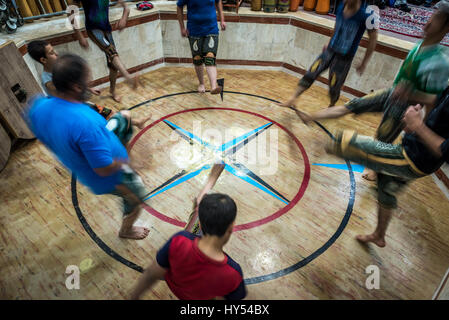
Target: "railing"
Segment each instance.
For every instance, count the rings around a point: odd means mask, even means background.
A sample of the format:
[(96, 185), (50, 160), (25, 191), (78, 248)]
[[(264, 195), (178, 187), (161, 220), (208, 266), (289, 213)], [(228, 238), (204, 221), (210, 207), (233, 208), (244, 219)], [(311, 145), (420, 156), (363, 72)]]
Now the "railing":
[[(33, 20), (43, 18), (47, 18), (56, 16), (64, 14), (66, 14), (66, 10), (62, 11), (43, 14), (34, 16), (26, 17), (23, 18), (24, 21), (31, 20)], [(40, 0), (35, 0), (35, 1), (39, 7), (40, 11), (45, 12), (45, 9)], [(117, 4), (119, 2), (117, 1), (112, 1), (109, 6), (113, 6)], [(138, 1), (128, 0), (124, 0), (124, 2), (136, 2)], [(63, 0), (67, 8), (68, 4), (66, 0)], [(78, 10), (83, 11), (83, 7)]]

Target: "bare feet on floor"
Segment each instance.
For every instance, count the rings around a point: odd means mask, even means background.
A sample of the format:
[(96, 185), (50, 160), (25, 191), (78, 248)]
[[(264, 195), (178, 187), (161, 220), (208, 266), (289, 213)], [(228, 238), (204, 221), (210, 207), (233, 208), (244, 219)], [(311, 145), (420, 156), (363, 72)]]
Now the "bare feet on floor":
[(376, 172), (369, 169), (365, 169), (364, 173), (362, 175), (363, 178), (369, 181), (376, 181), (377, 176)]
[(152, 114), (151, 114), (147, 117), (142, 119), (135, 122), (135, 126), (139, 128), (140, 130), (144, 129), (146, 122), (150, 120), (152, 116)]
[(217, 94), (219, 94), (221, 92), (222, 88), (221, 86), (218, 86), (216, 87), (212, 89), (211, 89), (210, 93), (214, 95)]
[(119, 237), (124, 238), (126, 238), (138, 240), (146, 238), (148, 235), (150, 230), (147, 228), (134, 226), (127, 230), (120, 230), (119, 235)]
[(116, 102), (121, 103), (121, 97), (119, 95), (118, 96), (116, 92), (110, 92), (112, 99)]
[(198, 92), (201, 93), (205, 93), (205, 88), (204, 84), (200, 84), (198, 87)]
[(356, 239), (361, 242), (366, 244), (370, 242), (374, 243), (375, 244), (379, 247), (381, 247), (381, 248), (386, 246), (386, 243), (384, 238), (381, 238), (374, 233), (370, 235), (360, 235), (356, 236)]

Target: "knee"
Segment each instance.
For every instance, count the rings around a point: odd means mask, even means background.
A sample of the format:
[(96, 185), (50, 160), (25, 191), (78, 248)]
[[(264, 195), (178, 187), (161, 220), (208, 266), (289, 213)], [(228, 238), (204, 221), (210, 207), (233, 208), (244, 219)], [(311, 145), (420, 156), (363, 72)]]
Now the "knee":
[(207, 66), (212, 66), (216, 64), (216, 58), (214, 53), (213, 52), (209, 52), (205, 55), (204, 59), (206, 67)]
[(121, 112), (120, 110), (121, 115), (127, 119), (130, 119), (131, 118), (131, 114), (130, 111), (126, 110), (122, 110)]
[(196, 65), (202, 65), (203, 63), (203, 58), (201, 56), (197, 55), (195, 56), (194, 56), (193, 60), (193, 64)]

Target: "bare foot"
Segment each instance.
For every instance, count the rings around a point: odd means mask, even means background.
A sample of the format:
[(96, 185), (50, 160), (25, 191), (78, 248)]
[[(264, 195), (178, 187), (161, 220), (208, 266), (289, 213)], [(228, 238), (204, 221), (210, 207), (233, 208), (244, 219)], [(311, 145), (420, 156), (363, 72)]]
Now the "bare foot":
[(218, 86), (216, 87), (212, 89), (211, 89), (210, 93), (214, 95), (217, 94), (219, 94), (221, 92), (222, 88), (221, 86)]
[(198, 92), (201, 93), (205, 93), (205, 88), (204, 84), (200, 84), (198, 87)]
[(112, 98), (115, 102), (120, 103), (121, 103), (121, 97), (119, 96), (114, 92), (110, 92)]
[(126, 238), (138, 240), (143, 239), (148, 236), (150, 230), (147, 228), (141, 227), (137, 227), (133, 226), (132, 228), (125, 231), (124, 230), (120, 230), (119, 235), (119, 237), (124, 238)]
[(361, 242), (366, 244), (370, 242), (374, 243), (375, 244), (379, 247), (385, 247), (386, 245), (385, 239), (384, 238), (380, 238), (376, 235), (374, 233), (370, 235), (360, 235), (356, 236), (356, 239)]
[(135, 121), (135, 126), (142, 130), (145, 126), (145, 123), (151, 119), (152, 115), (150, 114), (149, 116), (143, 119)]
[(377, 175), (375, 171), (369, 169), (365, 169), (365, 170), (362, 176), (363, 178), (369, 181), (376, 181)]
[(139, 76), (140, 75), (136, 74), (132, 76), (132, 78), (126, 80), (125, 82), (134, 90), (135, 90), (140, 86), (142, 86), (139, 80)]

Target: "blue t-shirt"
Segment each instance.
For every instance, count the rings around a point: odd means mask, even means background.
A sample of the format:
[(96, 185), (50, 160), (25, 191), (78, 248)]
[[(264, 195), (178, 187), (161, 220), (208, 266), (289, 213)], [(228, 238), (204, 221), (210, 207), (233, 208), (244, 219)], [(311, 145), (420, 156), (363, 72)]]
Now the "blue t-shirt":
[(215, 4), (219, 2), (219, 0), (178, 0), (177, 6), (182, 8), (187, 4), (187, 28), (190, 36), (199, 37), (219, 33), (217, 22), (217, 18)]
[(364, 2), (361, 5), (357, 13), (355, 13), (352, 17), (345, 19), (343, 14), (344, 8), (344, 1), (337, 7), (336, 18), (336, 22), (334, 34), (330, 42), (329, 47), (340, 54), (345, 55), (354, 56), (358, 48), (360, 42), (366, 29), (367, 22), (371, 14), (372, 13), (367, 13), (367, 8)]
[(52, 73), (46, 72), (47, 71), (43, 71), (41, 75), (41, 82), (44, 90), (47, 95), (49, 95), (46, 84), (49, 82), (52, 82)]
[(128, 155), (126, 150), (115, 134), (106, 129), (106, 120), (100, 115), (85, 104), (81, 103), (74, 103), (55, 97), (43, 97), (37, 99), (33, 104), (29, 112), (30, 125), (36, 137), (46, 145), (68, 169), (72, 171), (82, 183), (88, 187), (96, 194), (102, 194), (109, 193), (115, 190), (115, 186), (121, 182), (121, 171), (106, 177), (100, 177), (92, 168), (101, 168), (111, 165), (115, 159), (128, 160)]

